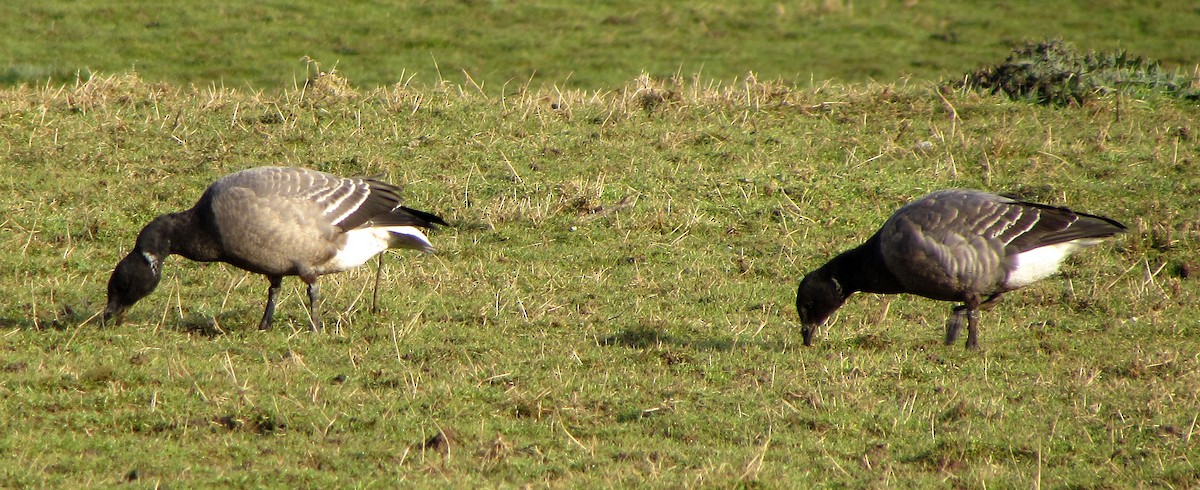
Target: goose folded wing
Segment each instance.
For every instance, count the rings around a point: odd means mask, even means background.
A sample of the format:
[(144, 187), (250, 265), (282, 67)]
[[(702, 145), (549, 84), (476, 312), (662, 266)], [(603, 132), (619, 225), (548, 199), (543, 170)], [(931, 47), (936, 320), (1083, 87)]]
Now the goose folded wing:
[(1016, 208), (1025, 219), (1033, 218), (1033, 226), (1021, 233), (1011, 237), (1007, 245), (1008, 250), (1019, 253), (1050, 245), (1081, 240), (1105, 238), (1125, 230), (1124, 226), (1113, 220), (1099, 216), (1075, 212), (1067, 208), (1024, 202), (1016, 202), (1011, 207)]
[(274, 196), (283, 201), (297, 202), (301, 200), (316, 206), (329, 224), (344, 230), (351, 230), (366, 226), (415, 226), (429, 228), (434, 224), (446, 224), (442, 219), (434, 215), (402, 206), (399, 187), (374, 178), (345, 178), (321, 172), (302, 169), (273, 167), (258, 169), (251, 175), (230, 184), (252, 188), (259, 196)]

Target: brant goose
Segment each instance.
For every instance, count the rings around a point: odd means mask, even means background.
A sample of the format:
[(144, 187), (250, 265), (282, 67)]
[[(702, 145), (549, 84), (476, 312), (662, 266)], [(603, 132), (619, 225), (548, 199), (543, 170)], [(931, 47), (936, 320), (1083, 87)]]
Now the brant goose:
[(1024, 287), (1057, 272), (1060, 264), (1069, 254), (1126, 230), (1125, 226), (1110, 218), (1075, 212), (1065, 208), (1025, 202), (975, 190), (939, 190), (901, 207), (865, 244), (842, 253), (803, 278), (798, 287), (796, 306), (801, 321), (804, 345), (811, 345), (815, 330), (855, 292), (891, 294), (903, 293), (914, 294), (937, 300), (961, 302), (953, 311), (946, 325), (945, 344), (954, 343), (965, 315), (968, 329), (967, 349), (978, 349), (977, 310), (995, 307), (1003, 293)]
[(420, 229), (448, 223), (433, 214), (401, 206), (400, 188), (374, 178), (346, 178), (308, 169), (277, 167), (260, 167), (229, 174), (212, 183), (190, 210), (158, 216), (140, 231), (134, 249), (117, 264), (107, 285), (108, 300), (102, 319), (120, 324), (129, 307), (153, 291), (160, 281), (162, 262), (172, 253), (200, 262), (224, 262), (247, 271), (265, 275), (270, 282), (267, 301), (259, 329), (270, 329), (283, 276), (298, 276), (307, 283), (311, 326), (314, 332), (322, 327), (318, 314), (319, 295), (317, 281), (320, 276), (356, 267), (387, 248), (407, 248), (431, 252), (434, 248)]

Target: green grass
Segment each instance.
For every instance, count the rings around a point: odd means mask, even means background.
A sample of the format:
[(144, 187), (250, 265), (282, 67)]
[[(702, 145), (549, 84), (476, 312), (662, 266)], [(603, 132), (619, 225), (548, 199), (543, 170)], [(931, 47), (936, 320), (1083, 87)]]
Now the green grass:
[(728, 81), (754, 71), (760, 78), (819, 85), (826, 80), (890, 82), (907, 76), (925, 80), (957, 79), (984, 64), (997, 63), (1023, 42), (1059, 37), (1091, 50), (1124, 50), (1163, 61), (1168, 69), (1192, 70), (1200, 56), (1200, 9), (1188, 2), (1053, 1), (1049, 2), (829, 0), (727, 2), (721, 0), (660, 4), (631, 1), (527, 2), (502, 1), (410, 2), (189, 2), (177, 1), (133, 2), (48, 0), (40, 2), (6, 2), (0, 6), (0, 84), (71, 82), (77, 73), (138, 71), (148, 80), (278, 90), (306, 77), (308, 67), (298, 60), (308, 56), (353, 75), (353, 82), (365, 87), (388, 86), (407, 78), (426, 86), (446, 80), (463, 86), (476, 81), (494, 94), (511, 91), (529, 82), (592, 90), (615, 89), (644, 71), (658, 78), (701, 73), (707, 78)]
[[(750, 81), (715, 83), (641, 78), (601, 93), (513, 87), (504, 95), (483, 95), (468, 84), (355, 90), (336, 76), (276, 93), (181, 87), (120, 74), (61, 88), (14, 87), (0, 91), (0, 208), (0, 292), (0, 359), (0, 487), (113, 486), (135, 478), (146, 486), (323, 487), (456, 486), (709, 486), (1182, 488), (1196, 485), (1200, 294), (1196, 279), (1200, 209), (1196, 104), (1165, 97), (1106, 95), (1082, 107), (1044, 107), (968, 92), (939, 93), (928, 83), (798, 86)], [(455, 226), (431, 235), (439, 254), (390, 253), (384, 260), (382, 314), (369, 313), (370, 267), (322, 279), (329, 332), (309, 335), (300, 281), (287, 280), (274, 332), (256, 331), (267, 283), (231, 267), (169, 259), (160, 289), (132, 309), (127, 325), (105, 328), (87, 322), (103, 305), (107, 275), (150, 218), (190, 206), (209, 182), (226, 172), (263, 164), (296, 165), (347, 174), (384, 173), (405, 186), (409, 205), (443, 214)], [(868, 237), (897, 206), (930, 190), (954, 185), (1010, 192), (1120, 219), (1132, 232), (1076, 256), (1060, 275), (1014, 294), (982, 317), (981, 354), (939, 344), (950, 305), (912, 297), (855, 296), (809, 349), (801, 345), (793, 305), (796, 280), (828, 258)]]

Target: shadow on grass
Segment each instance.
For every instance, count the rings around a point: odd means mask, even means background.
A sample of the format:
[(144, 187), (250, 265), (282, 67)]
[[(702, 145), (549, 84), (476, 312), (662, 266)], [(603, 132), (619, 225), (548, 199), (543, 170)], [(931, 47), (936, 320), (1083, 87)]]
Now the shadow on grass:
[(81, 326), (99, 324), (99, 315), (87, 307), (78, 305), (63, 304), (57, 311), (38, 312), (37, 316), (25, 317), (6, 317), (0, 318), (0, 328), (5, 329), (40, 330), (51, 330), (62, 331)]
[(5, 329), (34, 329), (39, 326), (30, 318), (13, 318), (5, 317), (0, 319), (0, 328)]
[(607, 346), (612, 346), (617, 345), (634, 348), (644, 348), (668, 344), (678, 345), (681, 342), (677, 338), (655, 328), (643, 326), (638, 326), (632, 328), (626, 329), (602, 339), (601, 344)]
[[(70, 329), (91, 327), (100, 328), (117, 328), (113, 325), (102, 326), (98, 315), (82, 315), (62, 316), (55, 318), (20, 318), (4, 317), (0, 318), (0, 329), (14, 329), (44, 331), (65, 331)], [(170, 327), (183, 333), (205, 336), (209, 338), (214, 338), (225, 334), (214, 319), (197, 316), (182, 320)]]
[(667, 332), (655, 326), (637, 325), (607, 336), (601, 339), (601, 345), (608, 346), (618, 346), (639, 349), (656, 348), (666, 346), (683, 347), (703, 351), (711, 351), (728, 352), (740, 348), (754, 347), (765, 350), (776, 351), (785, 351), (792, 350), (795, 344), (790, 342), (766, 341), (755, 339), (748, 340), (730, 336), (715, 336), (697, 339), (684, 338)]
[(220, 325), (218, 318), (208, 316), (192, 314), (180, 320), (174, 327), (184, 334), (197, 335), (212, 339), (226, 334), (226, 332)]
[[(64, 304), (57, 311), (42, 313), (28, 317), (0, 317), (0, 329), (15, 329), (45, 331), (53, 330), (62, 331), (85, 327), (106, 328), (118, 328), (114, 325), (103, 325), (98, 311), (83, 305)], [(192, 314), (175, 322), (167, 321), (164, 326), (170, 330), (213, 338), (227, 334), (222, 326), (227, 324), (240, 325), (239, 321), (247, 317), (241, 312), (230, 312), (214, 316)], [(133, 318), (127, 318), (126, 323), (130, 322)]]

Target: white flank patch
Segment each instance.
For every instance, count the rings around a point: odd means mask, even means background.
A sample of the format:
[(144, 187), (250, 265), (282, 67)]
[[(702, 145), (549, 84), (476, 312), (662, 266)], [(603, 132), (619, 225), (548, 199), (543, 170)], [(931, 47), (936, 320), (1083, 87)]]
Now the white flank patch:
[(1100, 243), (1101, 239), (1080, 239), (1041, 247), (1019, 254), (1013, 258), (1013, 267), (1010, 271), (1005, 282), (1006, 287), (1012, 289), (1024, 287), (1056, 273), (1064, 259), (1072, 253), (1080, 249)]
[(361, 228), (349, 231), (345, 234), (346, 240), (344, 247), (329, 261), (324, 269), (329, 271), (324, 273), (338, 272), (359, 266), (377, 254), (387, 249), (390, 236), (385, 229), (377, 228)]
[(322, 268), (325, 274), (347, 270), (361, 265), (371, 258), (389, 248), (408, 248), (431, 252), (433, 248), (427, 237), (418, 228), (410, 226), (394, 226), (390, 227), (361, 228), (349, 231), (345, 234), (346, 242), (343, 248)]

